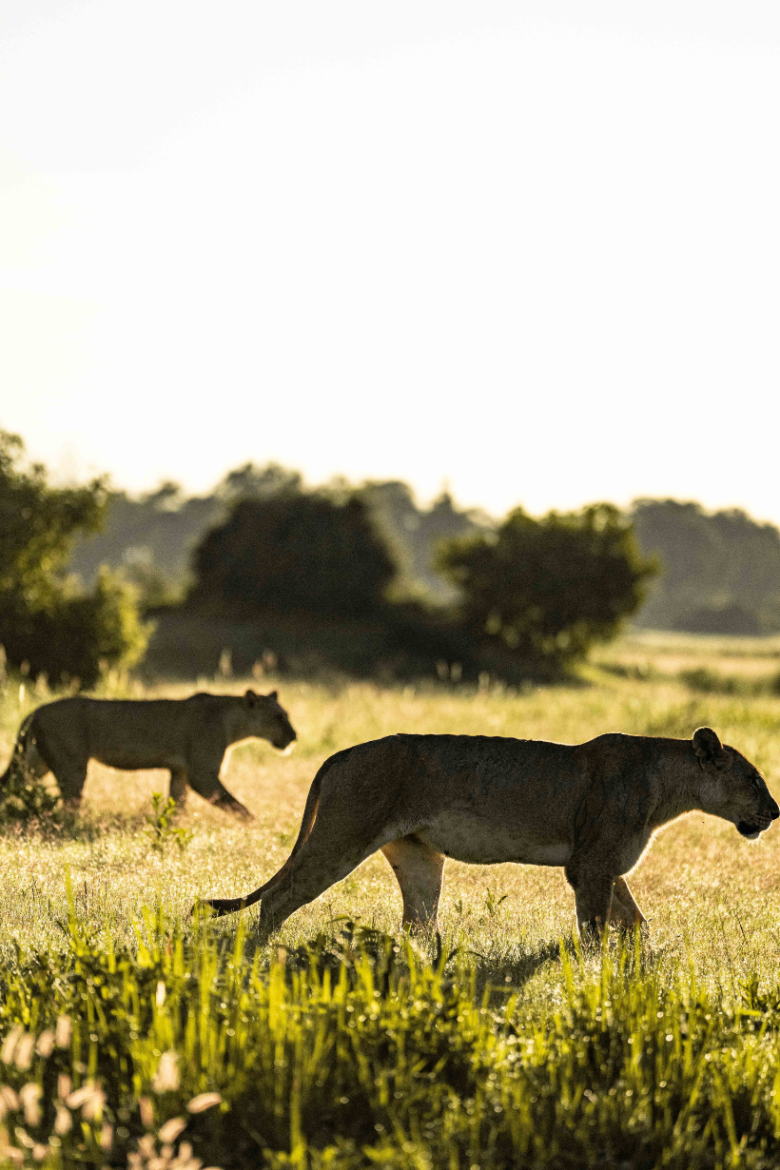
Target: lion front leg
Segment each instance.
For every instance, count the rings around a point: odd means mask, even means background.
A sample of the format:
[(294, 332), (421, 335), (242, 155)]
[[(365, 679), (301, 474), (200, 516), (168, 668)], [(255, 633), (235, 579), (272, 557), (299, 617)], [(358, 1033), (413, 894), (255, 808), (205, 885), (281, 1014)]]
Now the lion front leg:
[(579, 933), (585, 943), (600, 939), (609, 918), (613, 895), (615, 876), (602, 862), (578, 859), (570, 862), (565, 869), (566, 878), (574, 889)]
[(647, 920), (635, 901), (626, 881), (620, 876), (614, 879), (613, 893), (609, 916), (609, 921), (619, 927), (631, 930), (637, 925), (645, 929), (649, 929)]
[(170, 768), (170, 780), (169, 793), (171, 800), (172, 798), (179, 809), (183, 808), (186, 802), (187, 792), (188, 775), (186, 769), (180, 768)]
[(218, 773), (211, 771), (199, 770), (190, 772), (190, 784), (193, 790), (214, 806), (246, 820), (254, 820), (253, 814), (225, 788), (220, 779)]

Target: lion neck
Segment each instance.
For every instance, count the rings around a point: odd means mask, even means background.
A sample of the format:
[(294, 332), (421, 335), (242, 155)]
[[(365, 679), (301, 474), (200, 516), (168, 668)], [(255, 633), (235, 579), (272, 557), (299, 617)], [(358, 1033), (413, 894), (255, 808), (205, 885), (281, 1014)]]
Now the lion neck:
[(676, 768), (674, 773), (664, 778), (657, 793), (656, 800), (649, 819), (650, 827), (656, 829), (686, 813), (694, 811), (706, 811), (702, 802), (701, 772), (697, 761), (693, 761), (690, 770), (685, 771), (681, 777)]

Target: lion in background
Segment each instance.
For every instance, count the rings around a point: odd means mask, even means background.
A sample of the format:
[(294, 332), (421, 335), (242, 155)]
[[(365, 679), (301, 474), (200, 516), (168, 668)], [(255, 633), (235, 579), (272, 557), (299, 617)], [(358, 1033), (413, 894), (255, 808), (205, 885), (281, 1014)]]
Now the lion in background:
[(205, 900), (221, 916), (262, 900), (259, 933), (264, 940), (293, 913), (345, 877), (375, 851), (383, 851), (402, 889), (404, 926), (435, 928), (446, 858), (480, 864), (515, 862), (562, 867), (574, 891), (579, 929), (586, 938), (601, 931), (609, 919), (626, 928), (646, 922), (623, 876), (636, 865), (657, 829), (688, 811), (700, 810), (731, 821), (745, 838), (756, 839), (780, 814), (759, 770), (734, 748), (722, 745), (714, 730), (702, 726), (690, 740), (607, 733), (579, 746), (499, 737), (444, 735), (394, 735), (334, 753), (320, 768), (309, 791), (298, 838), (287, 861), (269, 881), (244, 898)]
[(79, 806), (90, 758), (115, 769), (132, 770), (167, 768), (170, 772), (170, 795), (179, 805), (185, 801), (188, 786), (216, 807), (251, 820), (253, 814), (222, 785), (220, 773), (227, 750), (236, 743), (254, 737), (268, 739), (276, 749), (286, 749), (297, 737), (286, 712), (279, 704), (276, 690), (265, 696), (248, 689), (243, 696), (197, 693), (186, 699), (122, 700), (97, 699), (79, 696), (62, 699), (40, 706), (23, 721), (8, 768), (0, 778), (0, 792), (17, 775), (37, 781), (50, 772), (55, 775), (64, 803)]

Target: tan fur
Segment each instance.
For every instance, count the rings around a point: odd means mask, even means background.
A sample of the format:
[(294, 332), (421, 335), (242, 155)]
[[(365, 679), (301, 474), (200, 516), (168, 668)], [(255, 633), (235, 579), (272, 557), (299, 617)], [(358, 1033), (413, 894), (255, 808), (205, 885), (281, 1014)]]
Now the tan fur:
[(695, 808), (732, 821), (746, 837), (756, 838), (780, 813), (758, 770), (734, 748), (722, 746), (713, 730), (700, 727), (691, 740), (608, 734), (577, 746), (494, 737), (398, 735), (362, 744), (332, 756), (320, 769), (310, 789), (298, 839), (288, 860), (271, 880), (243, 899), (212, 899), (206, 903), (222, 915), (262, 899), (260, 934), (266, 938), (299, 908), (345, 877), (374, 851), (382, 850), (397, 876), (403, 898), (405, 926), (435, 927), (445, 858), (481, 864), (512, 862), (563, 866), (575, 893), (580, 932), (599, 931), (608, 920), (626, 928), (646, 922), (623, 877), (637, 863), (657, 828)]
[(167, 768), (171, 773), (170, 794), (179, 804), (185, 800), (188, 785), (212, 804), (248, 819), (252, 815), (221, 783), (220, 772), (226, 751), (233, 744), (251, 737), (265, 738), (282, 750), (297, 737), (283, 708), (278, 704), (276, 691), (264, 697), (249, 689), (243, 696), (196, 694), (184, 700), (103, 700), (77, 696), (39, 706), (22, 724), (8, 769), (0, 779), (0, 790), (18, 770), (34, 781), (52, 771), (65, 801), (78, 806), (85, 781), (90, 758), (114, 768), (128, 770)]

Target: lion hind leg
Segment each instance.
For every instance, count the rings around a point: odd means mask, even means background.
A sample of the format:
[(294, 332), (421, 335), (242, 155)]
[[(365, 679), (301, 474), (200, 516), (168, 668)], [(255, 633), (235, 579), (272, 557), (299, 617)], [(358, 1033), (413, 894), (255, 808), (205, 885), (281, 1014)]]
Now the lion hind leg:
[(636, 903), (625, 879), (620, 876), (614, 879), (612, 900), (609, 915), (609, 921), (619, 926), (630, 929), (638, 925), (646, 928), (648, 924), (641, 910)]
[(28, 717), (20, 730), (7, 768), (0, 778), (0, 787), (4, 787), (13, 779), (20, 778), (24, 781), (38, 781), (53, 770), (39, 751), (36, 740), (31, 728), (31, 717)]
[(23, 759), (23, 769), (25, 776), (36, 781), (40, 780), (46, 775), (51, 772), (51, 769), (40, 753), (35, 742), (31, 742), (28, 746)]
[(363, 842), (346, 840), (340, 835), (329, 837), (325, 828), (318, 832), (319, 817), (311, 834), (304, 843), (284, 876), (262, 895), (261, 910), (258, 926), (260, 938), (264, 941), (280, 927), (299, 908), (313, 901), (332, 886), (346, 877), (366, 859), (387, 843), (388, 837), (396, 834), (383, 833)]
[(67, 806), (75, 809), (79, 807), (85, 782), (87, 777), (87, 767), (88, 761), (74, 760), (65, 763), (60, 762), (54, 772), (63, 802)]
[(441, 892), (445, 856), (411, 835), (389, 842), (382, 847), (382, 851), (394, 872), (401, 890), (403, 901), (403, 926), (407, 928), (436, 930), (438, 907)]

